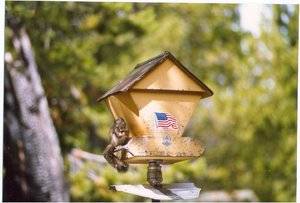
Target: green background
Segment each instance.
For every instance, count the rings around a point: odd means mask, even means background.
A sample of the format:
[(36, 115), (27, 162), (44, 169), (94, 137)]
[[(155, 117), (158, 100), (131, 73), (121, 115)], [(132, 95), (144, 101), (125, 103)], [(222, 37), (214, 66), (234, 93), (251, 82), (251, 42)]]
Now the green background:
[[(65, 173), (70, 187), (71, 201), (131, 201), (144, 199), (121, 193), (113, 193), (107, 189), (110, 184), (133, 184), (146, 183), (146, 166), (133, 167), (127, 174), (119, 174), (109, 166), (100, 167), (92, 163), (86, 163), (78, 173), (71, 173), (67, 157), (73, 147), (94, 153), (101, 154), (109, 139), (108, 132), (113, 120), (104, 103), (97, 103), (96, 99), (129, 73), (136, 64), (167, 50), (172, 53), (199, 78), (213, 90), (214, 96), (201, 101), (185, 132), (186, 135), (199, 139), (205, 146), (206, 150), (204, 156), (195, 161), (185, 161), (163, 168), (164, 183), (190, 181), (201, 187), (202, 191), (221, 190), (252, 189), (261, 201), (295, 201), (296, 185), (296, 120), (298, 33), (298, 7), (294, 5), (268, 5), (272, 12), (271, 18), (264, 18), (261, 24), (261, 34), (257, 37), (243, 30), (240, 25), (239, 5), (222, 4), (156, 4), (134, 3), (85, 3), (63, 2), (6, 2), (6, 10), (19, 19), (24, 25), (31, 39), (43, 84), (49, 103), (51, 112), (58, 134), (65, 162)], [(5, 28), (6, 50), (12, 50), (11, 40), (12, 30)], [(91, 171), (98, 175), (96, 180), (88, 179), (87, 174)]]

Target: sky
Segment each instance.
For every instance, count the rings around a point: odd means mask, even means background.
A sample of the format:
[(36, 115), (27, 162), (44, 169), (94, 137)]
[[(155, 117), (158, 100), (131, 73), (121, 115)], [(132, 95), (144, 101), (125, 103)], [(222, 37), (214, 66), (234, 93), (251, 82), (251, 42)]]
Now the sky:
[(262, 19), (267, 18), (267, 19), (270, 18), (272, 13), (271, 8), (266, 5), (262, 4), (241, 4), (239, 7), (240, 17), (242, 30), (243, 28), (245, 31), (249, 31), (254, 35), (252, 36), (258, 37), (260, 33), (260, 24), (262, 23)]

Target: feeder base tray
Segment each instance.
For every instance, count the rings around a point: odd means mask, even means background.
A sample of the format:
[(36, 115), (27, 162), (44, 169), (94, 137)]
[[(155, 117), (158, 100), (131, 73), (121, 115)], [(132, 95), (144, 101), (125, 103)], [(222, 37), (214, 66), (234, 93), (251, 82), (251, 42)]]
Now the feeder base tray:
[(195, 159), (202, 155), (204, 151), (204, 147), (200, 143), (200, 142), (189, 137), (174, 137), (166, 135), (167, 136), (157, 136), (133, 137), (124, 147), (128, 152), (126, 156), (125, 161), (130, 164), (147, 164), (151, 160), (161, 160), (163, 164), (170, 164), (190, 159)]

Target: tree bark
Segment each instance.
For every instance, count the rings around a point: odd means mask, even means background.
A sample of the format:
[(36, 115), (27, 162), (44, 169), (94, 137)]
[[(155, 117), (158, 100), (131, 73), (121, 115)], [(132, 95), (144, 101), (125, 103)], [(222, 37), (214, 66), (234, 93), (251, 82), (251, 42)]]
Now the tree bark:
[(12, 43), (16, 57), (13, 58), (11, 53), (6, 52), (5, 57), (5, 72), (4, 113), (4, 180), (3, 195), (4, 201), (69, 201), (67, 188), (64, 180), (63, 167), (63, 162), (60, 150), (57, 134), (50, 115), (47, 99), (44, 92), (32, 49), (30, 40), (24, 28), (9, 18), (6, 25), (13, 31)]

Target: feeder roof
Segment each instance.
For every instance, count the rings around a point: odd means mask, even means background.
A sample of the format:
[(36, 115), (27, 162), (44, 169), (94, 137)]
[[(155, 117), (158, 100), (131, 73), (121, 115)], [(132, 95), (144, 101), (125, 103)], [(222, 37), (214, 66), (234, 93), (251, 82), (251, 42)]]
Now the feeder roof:
[(183, 71), (193, 80), (205, 91), (203, 92), (202, 93), (202, 98), (208, 97), (213, 95), (213, 92), (202, 82), (193, 74), (182, 64), (170, 53), (170, 52), (166, 51), (157, 56), (136, 65), (133, 71), (125, 78), (99, 98), (98, 97), (97, 101), (101, 101), (112, 95), (114, 95), (123, 92), (127, 92), (130, 88), (134, 86), (134, 84), (141, 80), (149, 73), (161, 64), (168, 59), (172, 61), (175, 65)]

